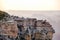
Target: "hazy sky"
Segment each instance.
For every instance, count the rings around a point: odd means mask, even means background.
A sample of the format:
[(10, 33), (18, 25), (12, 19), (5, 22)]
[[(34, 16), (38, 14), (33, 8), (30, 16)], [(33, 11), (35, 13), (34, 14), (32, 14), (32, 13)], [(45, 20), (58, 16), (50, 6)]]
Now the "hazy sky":
[(60, 10), (60, 0), (0, 0), (0, 10)]

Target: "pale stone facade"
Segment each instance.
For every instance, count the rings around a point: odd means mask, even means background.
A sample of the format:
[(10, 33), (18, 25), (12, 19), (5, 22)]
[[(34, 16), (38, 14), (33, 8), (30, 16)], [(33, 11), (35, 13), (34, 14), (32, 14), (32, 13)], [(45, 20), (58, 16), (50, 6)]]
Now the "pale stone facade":
[(12, 37), (17, 37), (18, 30), (17, 25), (17, 23), (13, 21), (14, 22), (8, 21), (6, 22), (0, 22), (0, 35), (6, 35)]
[(34, 27), (35, 24), (34, 24), (36, 20), (36, 18), (26, 18), (24, 21), (24, 27), (30, 26)]
[(50, 23), (45, 20), (37, 20), (37, 24), (36, 22), (37, 27), (51, 27), (51, 24), (48, 24)]

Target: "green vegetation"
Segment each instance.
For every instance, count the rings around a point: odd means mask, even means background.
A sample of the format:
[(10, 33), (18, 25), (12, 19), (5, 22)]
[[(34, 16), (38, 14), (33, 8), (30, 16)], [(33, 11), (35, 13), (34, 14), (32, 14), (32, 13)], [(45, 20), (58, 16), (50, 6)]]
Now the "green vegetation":
[(3, 11), (0, 11), (0, 20), (1, 20), (7, 15), (9, 14)]

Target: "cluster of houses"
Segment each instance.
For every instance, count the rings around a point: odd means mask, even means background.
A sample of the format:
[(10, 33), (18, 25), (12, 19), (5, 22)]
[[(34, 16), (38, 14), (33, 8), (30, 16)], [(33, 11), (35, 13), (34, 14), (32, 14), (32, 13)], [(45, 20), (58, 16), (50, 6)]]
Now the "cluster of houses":
[(6, 20), (7, 18), (7, 21), (4, 21), (4, 19), (2, 20), (0, 22), (0, 40), (52, 40), (53, 36), (53, 35), (55, 32), (55, 31), (50, 23), (45, 20), (38, 20), (35, 18), (27, 18), (15, 16), (7, 16), (5, 19)]
[[(27, 40), (52, 40), (53, 36), (53, 33), (55, 33), (54, 29), (53, 29), (51, 24), (50, 26), (50, 23), (45, 20), (38, 20), (35, 18), (27, 18), (15, 16), (11, 16), (17, 23), (18, 31), (19, 29), (18, 35), (20, 36), (20, 40), (24, 40), (24, 39)], [(21, 39), (21, 38), (22, 38), (23, 39)]]

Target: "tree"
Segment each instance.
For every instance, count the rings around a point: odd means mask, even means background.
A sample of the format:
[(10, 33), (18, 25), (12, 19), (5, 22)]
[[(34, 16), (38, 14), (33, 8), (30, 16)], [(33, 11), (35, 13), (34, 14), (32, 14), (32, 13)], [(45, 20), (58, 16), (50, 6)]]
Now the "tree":
[(0, 20), (2, 20), (5, 16), (9, 16), (9, 14), (3, 11), (0, 11)]

